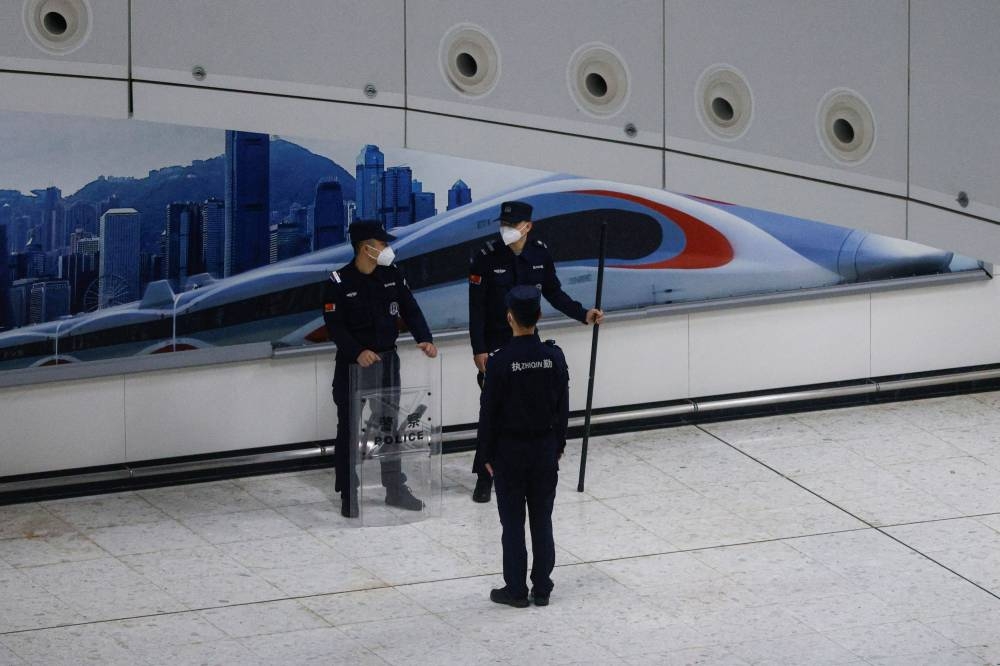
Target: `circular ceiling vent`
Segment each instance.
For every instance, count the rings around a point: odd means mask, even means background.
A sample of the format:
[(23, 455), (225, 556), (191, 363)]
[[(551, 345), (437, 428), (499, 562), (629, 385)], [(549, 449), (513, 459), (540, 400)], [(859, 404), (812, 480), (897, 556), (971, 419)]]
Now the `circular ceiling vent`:
[(87, 0), (25, 0), (23, 8), (23, 22), (29, 38), (39, 48), (45, 52), (54, 55), (65, 55), (76, 50), (86, 42), (90, 34), (92, 22), (91, 11)]
[(575, 51), (570, 60), (567, 71), (567, 80), (572, 97), (583, 110), (595, 116), (604, 117), (612, 116), (623, 109), (628, 100), (630, 79), (628, 70), (621, 55), (609, 46), (594, 43), (582, 46)]
[(463, 94), (471, 96), (482, 96), (491, 91), (499, 78), (500, 70), (500, 56), (495, 42), (482, 28), (469, 24), (463, 24), (452, 27), (445, 35), (440, 44), (440, 63), (445, 79), (451, 87)]
[(875, 145), (876, 131), (874, 117), (868, 103), (856, 92), (846, 89), (834, 89), (826, 94), (820, 102), (817, 114), (817, 130), (820, 142), (825, 152), (835, 161), (847, 165), (856, 165), (862, 163), (871, 153)]
[(742, 136), (748, 128), (752, 119), (753, 107), (752, 93), (743, 74), (731, 66), (722, 64), (709, 67), (700, 77), (696, 86), (696, 106), (699, 119), (707, 131), (716, 137), (727, 140), (733, 140)]

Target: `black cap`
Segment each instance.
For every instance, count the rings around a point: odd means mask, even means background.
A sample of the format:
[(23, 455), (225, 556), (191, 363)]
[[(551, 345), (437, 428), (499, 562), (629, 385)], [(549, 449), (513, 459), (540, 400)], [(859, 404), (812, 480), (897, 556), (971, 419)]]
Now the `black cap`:
[(351, 242), (356, 245), (360, 241), (374, 239), (386, 242), (395, 241), (396, 237), (387, 233), (382, 223), (375, 220), (359, 220), (352, 223), (349, 228), (349, 234)]
[(513, 313), (515, 318), (520, 322), (531, 321), (540, 308), (540, 292), (535, 286), (529, 285), (516, 285), (507, 293), (505, 301), (508, 309)]
[(532, 215), (533, 209), (531, 205), (521, 201), (508, 201), (502, 203), (500, 207), (500, 215), (498, 219), (501, 223), (517, 224), (523, 221), (530, 221)]

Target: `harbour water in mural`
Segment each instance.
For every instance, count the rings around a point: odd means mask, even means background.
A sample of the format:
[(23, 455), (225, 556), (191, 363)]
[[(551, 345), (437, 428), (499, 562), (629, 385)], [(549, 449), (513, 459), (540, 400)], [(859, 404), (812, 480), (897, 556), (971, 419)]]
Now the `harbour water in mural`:
[(586, 305), (593, 303), (601, 225), (607, 224), (607, 261), (603, 307), (609, 312), (892, 279), (981, 270), (979, 261), (910, 242), (668, 191), (401, 150), (383, 152), (376, 146), (120, 121), (70, 119), (65, 128), (39, 115), (0, 114), (0, 150), (15, 152), (0, 162), (0, 251), (0, 323), (0, 371), (264, 341), (285, 347), (326, 342), (319, 297), (330, 272), (352, 260), (345, 227), (354, 219), (380, 219), (395, 236), (396, 258), (435, 332), (467, 327), (468, 264), (473, 252), (496, 234), (499, 202), (517, 198), (534, 206), (534, 237), (548, 243), (566, 292)]

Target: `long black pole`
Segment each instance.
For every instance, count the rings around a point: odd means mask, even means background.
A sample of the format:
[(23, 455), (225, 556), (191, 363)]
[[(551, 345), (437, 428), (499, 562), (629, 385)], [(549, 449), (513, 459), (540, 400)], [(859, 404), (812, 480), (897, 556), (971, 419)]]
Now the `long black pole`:
[[(599, 333), (600, 326), (595, 323), (593, 327), (586, 406), (583, 438), (577, 490), (583, 493), (585, 479), (588, 445), (590, 431), (592, 406)], [(602, 220), (599, 250), (599, 259), (595, 303), (595, 308), (601, 309), (606, 250), (607, 222)]]

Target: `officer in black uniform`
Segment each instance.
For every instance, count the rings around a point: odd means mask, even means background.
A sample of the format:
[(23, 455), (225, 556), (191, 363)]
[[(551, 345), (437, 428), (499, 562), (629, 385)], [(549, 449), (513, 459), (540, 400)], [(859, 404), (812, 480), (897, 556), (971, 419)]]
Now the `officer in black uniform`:
[[(500, 348), (511, 339), (511, 330), (506, 321), (506, 294), (516, 285), (534, 285), (551, 305), (569, 317), (586, 324), (602, 323), (604, 312), (595, 308), (586, 310), (563, 291), (547, 247), (541, 240), (529, 241), (528, 235), (532, 228), (532, 206), (522, 201), (508, 201), (501, 204), (499, 220), (500, 226), (500, 238), (491, 239), (474, 255), (470, 268), (469, 306), (470, 316), (469, 329), (475, 364), (479, 373), (478, 379), (481, 387), (488, 352)], [(477, 502), (489, 502), (492, 481), (477, 456), (472, 469), (478, 476), (472, 499)]]
[[(387, 243), (395, 239), (379, 222), (363, 220), (350, 224), (349, 235), (356, 254), (352, 262), (331, 273), (324, 287), (323, 302), (324, 319), (329, 336), (337, 345), (336, 362), (332, 390), (338, 414), (337, 432), (334, 449), (336, 488), (342, 496), (341, 514), (348, 518), (358, 516), (357, 480), (350, 468), (350, 365), (356, 363), (365, 369), (379, 363), (379, 384), (386, 386), (399, 386), (399, 358), (396, 352), (397, 322), (402, 317), (422, 351), (431, 359), (437, 355), (427, 323), (400, 270), (393, 263), (394, 253)], [(383, 464), (381, 469), (387, 504), (409, 510), (421, 510), (424, 504), (410, 492), (398, 462)]]
[(553, 585), (551, 578), (555, 557), (551, 518), (557, 483), (558, 461), (565, 449), (568, 414), (568, 371), (563, 352), (551, 341), (541, 342), (534, 327), (540, 315), (540, 292), (534, 286), (520, 285), (512, 288), (506, 298), (508, 308), (506, 316), (514, 336), (507, 345), (488, 356), (481, 402), (477, 453), (485, 469), (495, 480), (498, 509), (502, 528), (503, 569), (505, 586), (491, 591), (490, 597), (493, 602), (519, 607), (528, 606), (527, 567), (524, 527), (526, 505), (530, 524), (533, 559), (531, 572), (532, 596), (537, 606), (547, 605)]

